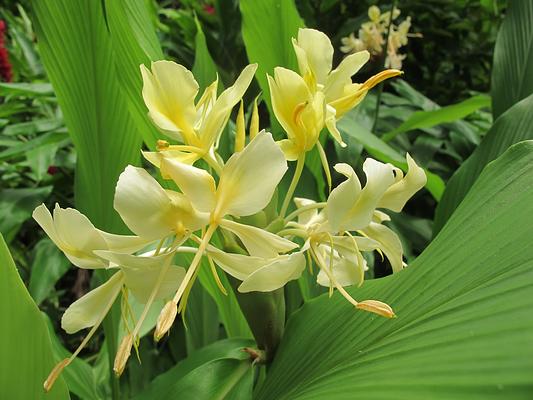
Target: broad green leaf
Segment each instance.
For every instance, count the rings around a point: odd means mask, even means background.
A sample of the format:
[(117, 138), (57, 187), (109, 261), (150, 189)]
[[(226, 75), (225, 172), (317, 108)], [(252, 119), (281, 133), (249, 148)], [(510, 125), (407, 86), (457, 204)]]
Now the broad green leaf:
[[(103, 2), (87, 0), (40, 0), (32, 2), (39, 48), (45, 68), (53, 86), (69, 132), (77, 152), (77, 160), (75, 182), (75, 193), (76, 207), (86, 214), (97, 227), (115, 233), (125, 230), (125, 226), (113, 208), (114, 189), (119, 175), (128, 164), (138, 164), (140, 160), (141, 133), (145, 132), (129, 106), (127, 94), (119, 82), (125, 76), (127, 69), (120, 68), (123, 55), (114, 48), (104, 15)], [(116, 351), (119, 305), (115, 305), (103, 323), (108, 349), (109, 361), (112, 365)], [(118, 380), (112, 377), (113, 398), (119, 398)], [(98, 271), (97, 276), (102, 283), (109, 275), (108, 271)], [(122, 14), (122, 18), (127, 18), (129, 14)], [(130, 7), (134, 2), (127, 2)]]
[(249, 62), (258, 63), (258, 68), (256, 76), (263, 94), (263, 98), (268, 106), (271, 118), (272, 127), (278, 126), (271, 108), (270, 94), (266, 74), (273, 75), (274, 68), (280, 66), (297, 71), (297, 64), (291, 39), (297, 37), (298, 28), (303, 27), (304, 24), (297, 11), (294, 0), (241, 0), (239, 4), (242, 16), (242, 34)]
[(67, 133), (60, 132), (47, 132), (27, 141), (21, 142), (19, 144), (6, 149), (0, 152), (0, 161), (12, 158), (24, 156), (28, 153), (42, 146), (55, 145), (59, 148), (69, 144), (71, 141)]
[(215, 343), (195, 352), (172, 368), (154, 379), (144, 391), (134, 398), (134, 400), (169, 399), (173, 398), (188, 399), (251, 399), (252, 369), (249, 357), (242, 349), (253, 345), (253, 341), (241, 339), (227, 339)]
[[(348, 115), (339, 121), (337, 125), (340, 132), (347, 136), (354, 138), (357, 142), (361, 143), (369, 155), (383, 162), (388, 162), (405, 171), (407, 170), (407, 163), (404, 157), (388, 144), (372, 133)], [(437, 201), (439, 201), (444, 191), (445, 185), (441, 178), (437, 175), (426, 170), (427, 180), (426, 188)]]
[(25, 95), (33, 97), (38, 96), (50, 96), (54, 94), (54, 90), (51, 84), (47, 83), (12, 83), (0, 82), (0, 95), (4, 96), (9, 95)]
[[(103, 398), (97, 389), (96, 377), (93, 368), (85, 361), (78, 357), (76, 357), (62, 373), (62, 376), (71, 392), (83, 400), (101, 400)], [(59, 339), (55, 334), (53, 327), (49, 318), (45, 315), (45, 317), (52, 344), (52, 350), (56, 359), (59, 360), (67, 358), (71, 356), (71, 354), (61, 343)]]
[(16, 235), (23, 223), (30, 218), (34, 209), (48, 197), (52, 190), (52, 186), (46, 186), (37, 188), (24, 188), (4, 189), (0, 190), (0, 232), (5, 238), (6, 242), (10, 242)]
[[(205, 35), (202, 29), (200, 22), (196, 16), (195, 21), (197, 30), (195, 38), (195, 58), (192, 70), (194, 76), (198, 83), (200, 88), (199, 95), (201, 95), (206, 87), (217, 79), (217, 67), (210, 54), (207, 45)], [(223, 83), (219, 81), (219, 87)]]
[(0, 329), (0, 393), (4, 399), (69, 399), (68, 390), (61, 376), (47, 395), (43, 389), (43, 382), (58, 360), (54, 360), (49, 334), (44, 320), (38, 308), (32, 300), (23, 283), (18, 273), (2, 235), (0, 235), (0, 314), (2, 318), (2, 329)]
[(139, 66), (144, 63), (149, 68), (151, 61), (162, 60), (164, 56), (156, 34), (155, 27), (148, 10), (148, 2), (141, 0), (105, 0), (107, 21), (113, 49), (117, 55), (116, 60), (119, 82), (127, 98), (126, 102), (137, 127), (144, 141), (150, 149), (154, 150), (156, 141), (162, 137), (148, 116), (148, 112), (142, 97), (142, 79)]
[(483, 95), (478, 95), (470, 98), (459, 103), (428, 111), (418, 111), (414, 113), (396, 129), (383, 135), (382, 140), (388, 142), (398, 135), (411, 130), (425, 128), (429, 128), (443, 123), (452, 122), (465, 117), (481, 108), (490, 107), (490, 97)]
[(192, 289), (188, 300), (185, 319), (186, 323), (186, 331), (185, 329), (187, 352), (190, 354), (194, 350), (199, 349), (216, 341), (220, 335), (220, 323), (217, 306), (213, 299), (204, 287), (200, 284), (195, 284)]
[(38, 305), (49, 296), (58, 280), (67, 272), (70, 267), (70, 263), (68, 260), (55, 245), (50, 239), (46, 238), (38, 242), (34, 249), (35, 253), (31, 269), (29, 285), (28, 289), (34, 301)]
[(447, 187), (439, 204), (436, 209), (433, 230), (435, 235), (439, 232), (471, 188), (485, 166), (500, 155), (510, 146), (520, 141), (533, 139), (533, 94), (509, 109), (498, 118), (481, 143), (472, 154), (459, 168), (447, 183)]
[(499, 31), (494, 51), (494, 57), (492, 73), (491, 90), (494, 120), (516, 103), (533, 93), (533, 23), (533, 1), (510, 1), (506, 11), (506, 16)]
[(533, 214), (533, 141), (528, 141), (514, 146), (485, 169), (467, 197), (439, 235), (407, 269), (386, 278), (366, 282), (362, 288), (352, 288), (348, 291), (357, 299), (379, 299), (390, 304), (398, 315), (396, 319), (387, 319), (357, 310), (336, 293), (331, 299), (326, 295), (309, 302), (290, 320), (284, 337), (265, 383), (257, 395), (257, 399), (411, 399), (529, 399), (533, 385), (533, 295), (533, 248), (531, 244), (533, 226), (527, 216)]
[(119, 83), (120, 76), (124, 74), (119, 68), (106, 25), (101, 2), (82, 0), (65, 0), (59, 1), (45, 0), (34, 2), (35, 24), (42, 59), (64, 115), (64, 119), (76, 148), (78, 160), (77, 164), (75, 188), (76, 206), (89, 217), (98, 228), (114, 231), (123, 230), (124, 226), (112, 206), (115, 186), (119, 175), (127, 164), (135, 164), (139, 162), (141, 138), (138, 130), (128, 110), (126, 99)]

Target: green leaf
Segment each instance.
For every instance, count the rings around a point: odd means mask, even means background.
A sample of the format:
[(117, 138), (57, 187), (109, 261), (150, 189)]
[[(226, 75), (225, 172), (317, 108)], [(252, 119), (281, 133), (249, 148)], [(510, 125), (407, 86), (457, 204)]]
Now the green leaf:
[(533, 23), (533, 3), (529, 1), (510, 1), (506, 12), (506, 16), (499, 31), (495, 47), (492, 74), (491, 92), (493, 104), (493, 114), (495, 119), (516, 103), (533, 93)]
[(249, 62), (258, 63), (256, 76), (264, 98), (270, 112), (272, 127), (279, 126), (272, 111), (269, 89), (266, 74), (273, 75), (274, 68), (278, 66), (296, 70), (297, 64), (291, 38), (297, 37), (298, 28), (305, 26), (299, 15), (293, 0), (241, 0), (239, 3), (242, 16), (242, 34)]
[(472, 154), (460, 167), (449, 180), (441, 201), (436, 209), (433, 229), (434, 235), (438, 233), (469, 191), (483, 169), (487, 164), (501, 155), (510, 146), (524, 140), (533, 139), (533, 98), (533, 94), (512, 107), (499, 117), (480, 144)]
[(34, 209), (48, 197), (52, 189), (52, 185), (38, 188), (26, 188), (4, 189), (0, 190), (0, 214), (3, 218), (0, 218), (0, 232), (5, 238), (8, 243), (14, 238), (23, 223), (30, 218)]
[[(96, 377), (93, 368), (85, 361), (78, 357), (76, 357), (63, 371), (61, 376), (63, 377), (70, 391), (83, 400), (99, 400), (103, 398), (98, 392), (97, 389)], [(64, 348), (59, 339), (55, 334), (53, 327), (49, 318), (45, 313), (44, 317), (46, 318), (48, 330), (51, 338), (53, 352), (57, 360), (68, 358), (72, 355), (68, 350)]]
[(42, 59), (64, 115), (64, 119), (76, 148), (78, 160), (77, 164), (75, 188), (76, 205), (99, 228), (114, 231), (124, 231), (124, 226), (112, 206), (115, 186), (119, 175), (127, 164), (138, 164), (141, 140), (138, 130), (129, 112), (126, 100), (118, 81), (123, 73), (119, 69), (106, 25), (101, 2), (84, 0), (34, 1), (35, 24)]
[(148, 2), (141, 0), (105, 0), (107, 21), (113, 49), (116, 54), (116, 61), (118, 72), (118, 78), (126, 98), (129, 109), (136, 126), (144, 141), (150, 149), (154, 150), (156, 142), (162, 136), (149, 118), (147, 109), (142, 98), (142, 79), (139, 67), (141, 63), (149, 67), (152, 61), (160, 60), (164, 57), (148, 8)]
[(12, 158), (23, 156), (36, 149), (43, 146), (54, 145), (60, 148), (70, 143), (71, 141), (68, 135), (62, 132), (48, 132), (28, 141), (21, 142), (19, 144), (6, 149), (0, 152), (0, 161)]
[(478, 95), (470, 98), (459, 103), (428, 111), (418, 111), (414, 113), (396, 129), (383, 135), (381, 140), (388, 142), (400, 134), (415, 129), (428, 128), (448, 122), (452, 122), (465, 117), (481, 108), (490, 107), (490, 97), (486, 95)]
[(38, 96), (51, 96), (54, 94), (54, 90), (51, 84), (47, 83), (10, 83), (0, 82), (0, 96), (13, 95), (25, 95), (33, 97)]
[(253, 341), (241, 339), (228, 339), (216, 342), (194, 353), (163, 374), (154, 379), (144, 391), (134, 398), (134, 400), (165, 399), (177, 398), (184, 399), (251, 399), (252, 369), (249, 357), (242, 349), (253, 345)]
[(256, 399), (351, 399), (355, 397), (367, 399), (528, 399), (533, 385), (533, 295), (533, 247), (530, 242), (533, 235), (533, 226), (527, 216), (533, 214), (533, 142), (529, 141), (514, 146), (496, 161), (487, 166), (467, 197), (439, 235), (415, 262), (398, 274), (365, 283), (362, 288), (353, 288), (348, 291), (357, 299), (379, 299), (390, 304), (398, 315), (396, 319), (387, 319), (355, 309), (337, 293), (330, 299), (325, 295), (309, 302), (290, 320), (283, 340), (265, 382)]
[(2, 398), (9, 399), (69, 399), (68, 390), (62, 378), (58, 379), (50, 392), (46, 394), (43, 389), (43, 383), (57, 361), (53, 358), (50, 339), (46, 325), (38, 308), (32, 300), (23, 283), (18, 273), (2, 235), (0, 235), (0, 314), (2, 318), (2, 328), (0, 334), (0, 383)]
[[(340, 132), (344, 135), (352, 138), (361, 143), (369, 155), (383, 162), (388, 162), (405, 171), (407, 170), (407, 163), (404, 157), (393, 148), (378, 137), (365, 128), (354, 119), (347, 115), (339, 121), (337, 125)], [(438, 202), (441, 197), (445, 187), (444, 183), (439, 176), (426, 170), (427, 180), (426, 188)]]
[(70, 267), (70, 263), (68, 260), (55, 245), (52, 241), (46, 238), (38, 242), (34, 249), (35, 253), (32, 265), (29, 285), (28, 289), (34, 301), (38, 305), (49, 296), (58, 280), (67, 272)]
[[(199, 94), (200, 96), (204, 89), (217, 79), (217, 67), (210, 54), (206, 42), (206, 38), (199, 20), (195, 15), (195, 21), (197, 30), (195, 38), (195, 58), (192, 70), (194, 76), (198, 83), (200, 88)], [(219, 87), (222, 82), (219, 81)]]

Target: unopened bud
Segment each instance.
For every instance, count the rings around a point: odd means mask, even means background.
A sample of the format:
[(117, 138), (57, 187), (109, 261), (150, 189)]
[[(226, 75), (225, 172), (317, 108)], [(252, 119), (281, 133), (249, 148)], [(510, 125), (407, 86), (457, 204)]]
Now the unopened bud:
[(392, 318), (396, 317), (395, 313), (389, 305), (380, 301), (374, 300), (365, 300), (357, 304), (356, 308), (374, 313), (382, 316), (388, 318)]
[(127, 334), (122, 340), (120, 344), (114, 361), (114, 365), (113, 369), (116, 375), (119, 376), (123, 373), (127, 362), (130, 356), (133, 343), (133, 337), (131, 334)]
[(70, 363), (70, 359), (66, 358), (59, 362), (53, 369), (45, 381), (43, 385), (44, 389), (46, 392), (50, 391), (53, 385), (65, 367)]
[(168, 331), (171, 327), (176, 317), (177, 313), (177, 303), (173, 301), (168, 301), (165, 305), (161, 311), (157, 321), (156, 326), (154, 333), (154, 337), (155, 341), (159, 341)]

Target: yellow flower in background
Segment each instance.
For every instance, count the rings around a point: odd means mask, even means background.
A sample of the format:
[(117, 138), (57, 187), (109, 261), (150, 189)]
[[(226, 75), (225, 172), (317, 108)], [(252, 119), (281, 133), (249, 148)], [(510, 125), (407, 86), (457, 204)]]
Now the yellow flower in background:
[[(398, 69), (402, 69), (402, 62), (407, 55), (399, 53), (399, 49), (408, 44), (408, 37), (423, 37), (420, 33), (410, 34), (411, 18), (408, 17), (398, 25), (391, 23), (391, 12), (389, 11), (382, 13), (377, 6), (371, 6), (368, 10), (369, 21), (362, 24), (358, 32), (358, 38), (353, 32), (348, 36), (341, 39), (342, 45), (340, 49), (343, 53), (352, 54), (364, 50), (368, 50), (373, 57), (377, 57), (384, 53), (384, 47), (386, 47), (385, 67), (389, 68)], [(401, 11), (395, 7), (392, 16), (393, 21), (399, 17)], [(384, 43), (388, 33), (388, 44)]]
[[(218, 81), (213, 82), (205, 91), (197, 103), (195, 101), (199, 87), (192, 73), (182, 65), (169, 61), (157, 61), (152, 63), (150, 70), (141, 64), (141, 71), (143, 79), (143, 97), (151, 118), (155, 124), (168, 136), (184, 144), (184, 146), (176, 146), (167, 150), (174, 150), (168, 155), (190, 164), (201, 158), (206, 158), (210, 161), (214, 160), (214, 149), (222, 131), (228, 120), (232, 109), (241, 99), (251, 82), (257, 68), (257, 64), (250, 64), (243, 70), (233, 85), (217, 96)], [(149, 161), (156, 163), (160, 162), (155, 154), (146, 153)]]

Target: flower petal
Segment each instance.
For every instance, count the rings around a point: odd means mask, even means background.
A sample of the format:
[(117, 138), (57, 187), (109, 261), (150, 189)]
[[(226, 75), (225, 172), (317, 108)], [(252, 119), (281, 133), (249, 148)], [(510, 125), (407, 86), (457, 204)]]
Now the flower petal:
[(152, 63), (150, 72), (145, 66), (141, 64), (141, 72), (143, 79), (143, 97), (151, 118), (156, 125), (171, 137), (188, 143), (194, 133), (193, 129), (196, 113), (194, 100), (198, 92), (198, 85), (191, 72), (181, 65), (174, 62), (161, 60)]
[(81, 268), (93, 269), (100, 268), (106, 268), (108, 263), (93, 254), (93, 250), (100, 249), (107, 249), (107, 244), (100, 233), (89, 220), (86, 216), (74, 209), (70, 208), (63, 209), (57, 203), (54, 210), (54, 218), (47, 209), (44, 204), (37, 207), (33, 213), (33, 217), (57, 246), (73, 264)]
[(272, 233), (256, 227), (242, 224), (232, 221), (224, 219), (220, 224), (221, 227), (235, 234), (243, 243), (250, 255), (265, 258), (272, 258), (277, 257), (279, 253), (284, 253), (298, 247), (297, 244)]
[(210, 111), (200, 129), (200, 140), (208, 150), (218, 139), (222, 131), (224, 126), (228, 119), (232, 109), (241, 99), (249, 86), (253, 78), (257, 68), (257, 64), (251, 64), (245, 67), (233, 85), (225, 90), (218, 98)]
[(341, 62), (336, 69), (331, 72), (327, 79), (324, 89), (326, 97), (326, 102), (329, 103), (342, 97), (345, 95), (344, 91), (346, 85), (352, 84), (351, 77), (360, 70), (365, 63), (369, 61), (370, 55), (368, 51), (364, 50), (347, 56)]
[[(326, 79), (332, 68), (332, 63), (334, 50), (330, 40), (326, 34), (314, 29), (304, 29), (300, 28), (298, 32), (298, 38), (296, 42), (293, 42), (295, 49), (301, 74), (303, 75), (307, 73), (307, 67), (315, 77), (317, 83), (324, 85), (326, 83)], [(301, 48), (303, 52), (297, 50), (297, 47)], [(305, 60), (303, 57), (305, 54)]]
[(269, 133), (262, 131), (248, 144), (242, 152), (236, 153), (229, 159), (221, 174), (217, 192), (217, 210), (219, 218), (226, 214), (236, 216), (245, 216), (254, 214), (265, 208), (269, 203), (276, 188), (287, 169), (287, 163), (282, 152)]
[(311, 93), (304, 79), (294, 71), (277, 66), (274, 70), (274, 78), (267, 76), (270, 90), (272, 105), (275, 116), (287, 134), (288, 138), (295, 143), (296, 147), (303, 149), (306, 141), (305, 138), (306, 134), (298, 124), (295, 115), (296, 111), (311, 100)]
[(427, 180), (426, 175), (424, 170), (418, 166), (411, 156), (407, 154), (408, 171), (404, 178), (389, 187), (381, 199), (378, 205), (379, 208), (386, 208), (396, 212), (400, 212), (411, 197), (426, 184)]
[(119, 294), (124, 281), (123, 273), (119, 271), (112, 276), (108, 281), (85, 295), (70, 305), (65, 312), (61, 321), (61, 326), (67, 333), (71, 334), (88, 327), (94, 326), (102, 316), (108, 306)]
[(401, 242), (396, 233), (384, 225), (372, 222), (369, 226), (361, 230), (361, 232), (380, 244), (380, 248), (385, 254), (391, 265), (393, 272), (399, 272), (403, 267), (403, 250)]
[(361, 184), (354, 170), (350, 165), (343, 163), (339, 163), (334, 166), (334, 169), (348, 178), (331, 191), (324, 211), (327, 217), (328, 224), (332, 231), (339, 231), (342, 223), (350, 209), (351, 209), (356, 202), (361, 192)]
[[(332, 271), (334, 279), (342, 286), (360, 285), (363, 281), (364, 277), (364, 272), (366, 268), (366, 261), (362, 259), (363, 264), (359, 265), (348, 259), (347, 258), (335, 257), (333, 263), (333, 267)], [(331, 286), (330, 280), (325, 271), (321, 269), (317, 275), (317, 283), (322, 286), (329, 287)], [(329, 256), (327, 253), (325, 256), (327, 264), (329, 264)]]
[[(175, 252), (158, 255), (137, 256), (109, 251), (98, 251), (97, 254), (103, 258), (120, 267), (124, 275), (126, 287), (130, 290), (138, 301), (144, 304), (146, 303), (158, 279), (164, 265), (171, 262), (170, 258), (174, 258)], [(186, 274), (184, 267), (170, 266), (165, 274), (161, 285), (156, 295), (155, 300), (167, 298), (175, 292)]]
[(258, 269), (245, 279), (238, 288), (239, 292), (243, 293), (255, 291), (266, 292), (272, 291), (280, 288), (290, 281), (299, 278), (304, 270), (306, 265), (306, 259), (302, 252), (296, 252), (289, 255), (280, 256), (270, 263)]
[(169, 159), (165, 158), (161, 164), (161, 172), (171, 177), (180, 189), (190, 201), (196, 209), (202, 212), (209, 212), (213, 211), (215, 204), (215, 182), (212, 176), (206, 171), (202, 169), (182, 163), (174, 159)]
[(144, 169), (128, 166), (119, 178), (115, 192), (114, 207), (128, 227), (136, 234), (147, 239), (161, 239), (174, 232), (179, 234), (183, 233), (184, 229), (191, 231), (201, 228), (205, 222), (207, 217), (201, 215), (194, 210), (188, 200), (183, 194), (163, 189), (155, 179)]
[(219, 267), (232, 276), (240, 280), (243, 280), (258, 269), (265, 265), (265, 259), (260, 257), (250, 256), (241, 254), (229, 253), (224, 252), (212, 246), (208, 246), (208, 254)]

